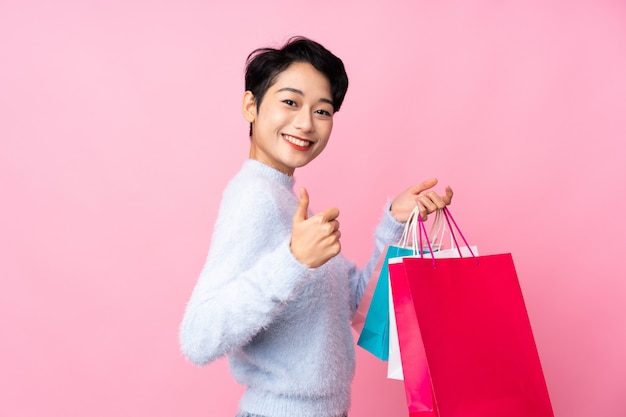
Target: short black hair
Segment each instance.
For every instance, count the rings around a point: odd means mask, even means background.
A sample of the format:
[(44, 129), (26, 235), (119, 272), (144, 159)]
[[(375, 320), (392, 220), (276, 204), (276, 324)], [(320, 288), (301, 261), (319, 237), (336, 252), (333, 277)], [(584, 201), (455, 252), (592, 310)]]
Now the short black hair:
[[(258, 109), (268, 89), (275, 83), (278, 76), (292, 64), (298, 62), (309, 63), (317, 70), (326, 76), (330, 84), (334, 112), (339, 111), (348, 87), (348, 78), (342, 60), (333, 54), (319, 43), (301, 36), (291, 37), (280, 49), (266, 47), (257, 49), (250, 53), (246, 61), (245, 82), (245, 91), (250, 91), (255, 98), (257, 110)], [(252, 126), (250, 126), (250, 135), (252, 135)]]

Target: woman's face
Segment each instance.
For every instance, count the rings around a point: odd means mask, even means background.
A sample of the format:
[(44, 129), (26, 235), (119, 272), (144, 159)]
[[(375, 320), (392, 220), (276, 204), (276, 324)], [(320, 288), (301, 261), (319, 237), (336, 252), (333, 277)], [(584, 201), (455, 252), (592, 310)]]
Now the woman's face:
[(250, 157), (289, 175), (293, 175), (295, 168), (303, 166), (317, 157), (327, 145), (333, 125), (333, 105), (329, 82), (325, 76), (308, 63), (295, 62), (278, 75), (275, 83), (267, 90), (257, 110), (254, 95), (248, 91), (244, 94), (243, 111), (244, 116), (252, 125)]

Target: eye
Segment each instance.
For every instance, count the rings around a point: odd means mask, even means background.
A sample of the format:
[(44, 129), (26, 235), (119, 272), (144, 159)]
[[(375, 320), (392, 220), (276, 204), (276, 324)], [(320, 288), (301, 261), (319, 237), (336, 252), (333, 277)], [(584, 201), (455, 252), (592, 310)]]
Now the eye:
[(315, 111), (318, 114), (329, 117), (333, 115), (328, 111), (323, 109), (319, 109)]
[(292, 100), (288, 99), (282, 101), (289, 106), (296, 106), (296, 102)]

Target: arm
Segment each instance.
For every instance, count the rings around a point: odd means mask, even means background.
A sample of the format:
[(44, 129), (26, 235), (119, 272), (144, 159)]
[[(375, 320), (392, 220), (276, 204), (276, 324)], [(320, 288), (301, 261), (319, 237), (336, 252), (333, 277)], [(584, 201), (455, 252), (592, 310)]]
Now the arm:
[(216, 224), (209, 255), (188, 304), (180, 329), (180, 343), (183, 354), (196, 364), (205, 364), (250, 341), (261, 330), (267, 327), (282, 309), (300, 283), (307, 277), (308, 269), (294, 258), (289, 247), (289, 231), (279, 217), (279, 210), (263, 191), (247, 190), (235, 199), (229, 199), (226, 193)]

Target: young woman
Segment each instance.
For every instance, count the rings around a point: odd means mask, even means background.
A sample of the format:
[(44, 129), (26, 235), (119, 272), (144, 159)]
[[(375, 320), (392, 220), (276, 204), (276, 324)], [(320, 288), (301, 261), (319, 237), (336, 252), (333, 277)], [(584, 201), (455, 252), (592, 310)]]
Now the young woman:
[(309, 196), (303, 187), (297, 195), (293, 191), (295, 169), (307, 165), (323, 151), (329, 140), (333, 124), (333, 116), (340, 108), (348, 86), (348, 80), (342, 61), (318, 43), (305, 38), (293, 38), (280, 49), (266, 48), (256, 50), (248, 57), (242, 111), (250, 126), (250, 156), (225, 189), (206, 262), (191, 296), (180, 329), (181, 348), (186, 357), (196, 364), (204, 364), (228, 354), (231, 371), (236, 380), (247, 387), (239, 405), (239, 416), (288, 417), (338, 417), (347, 415), (350, 404), (350, 388), (354, 373), (355, 355), (350, 322), (372, 271), (385, 245), (397, 242), (409, 214), (417, 204), (423, 217), (451, 202), (452, 192), (448, 186), (444, 197), (430, 190), (438, 181), (432, 179), (410, 188), (388, 203), (375, 232), (375, 247), (370, 260), (362, 271), (341, 255), (339, 211), (333, 207), (313, 215), (308, 209)]

